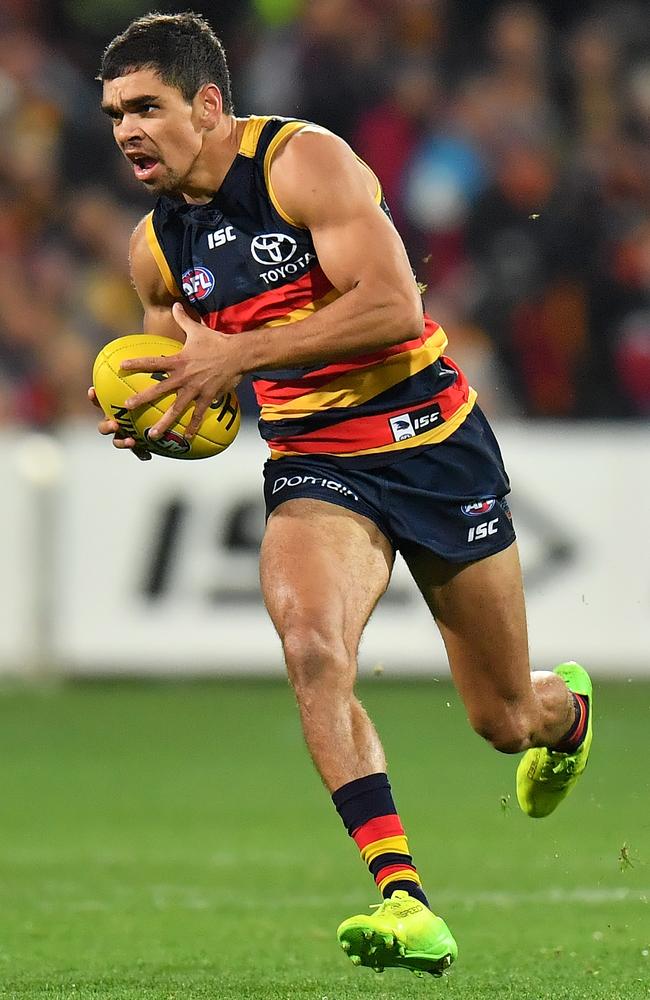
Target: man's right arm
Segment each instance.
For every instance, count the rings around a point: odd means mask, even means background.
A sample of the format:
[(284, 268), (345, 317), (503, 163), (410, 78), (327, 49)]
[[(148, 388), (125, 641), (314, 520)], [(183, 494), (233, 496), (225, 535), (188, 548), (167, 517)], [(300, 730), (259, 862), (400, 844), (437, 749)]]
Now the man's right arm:
[(171, 310), (173, 303), (179, 299), (168, 290), (149, 246), (147, 238), (147, 216), (139, 222), (132, 235), (129, 247), (129, 257), (131, 276), (133, 283), (144, 309), (143, 330), (149, 334), (168, 337), (184, 342), (186, 336), (174, 319)]
[[(144, 332), (174, 339), (184, 343), (185, 335), (174, 319), (170, 308), (176, 300), (166, 287), (157, 264), (148, 245), (146, 230), (147, 220), (145, 216), (138, 224), (131, 237), (129, 248), (129, 256), (131, 275), (133, 283), (144, 309), (143, 328)], [(98, 429), (101, 434), (109, 436), (114, 434), (113, 443), (116, 448), (133, 450), (136, 455), (143, 460), (148, 460), (151, 456), (150, 452), (140, 447), (133, 438), (118, 436), (121, 432), (116, 421), (104, 419), (99, 422)], [(100, 407), (92, 386), (88, 391), (89, 398), (95, 406)]]

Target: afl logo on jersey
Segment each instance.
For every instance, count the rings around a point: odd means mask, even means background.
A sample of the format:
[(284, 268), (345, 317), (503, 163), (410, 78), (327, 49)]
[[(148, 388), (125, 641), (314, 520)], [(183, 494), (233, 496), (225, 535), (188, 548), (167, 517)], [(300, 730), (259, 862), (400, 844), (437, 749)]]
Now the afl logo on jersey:
[(215, 284), (215, 279), (212, 273), (207, 268), (201, 267), (186, 270), (182, 276), (182, 288), (185, 295), (192, 301), (199, 301), (204, 299), (213, 291)]
[(276, 233), (256, 236), (251, 243), (251, 254), (257, 262), (266, 266), (278, 265), (286, 263), (294, 256), (297, 246), (296, 240), (289, 235)]
[(461, 509), (464, 514), (470, 516), (480, 516), (486, 514), (493, 509), (496, 502), (497, 501), (493, 498), (466, 504), (461, 506)]

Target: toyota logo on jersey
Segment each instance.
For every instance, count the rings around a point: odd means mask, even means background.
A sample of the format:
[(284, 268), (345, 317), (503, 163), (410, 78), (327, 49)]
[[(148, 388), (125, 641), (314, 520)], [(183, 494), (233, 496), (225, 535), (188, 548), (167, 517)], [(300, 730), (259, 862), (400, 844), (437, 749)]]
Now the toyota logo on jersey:
[(213, 291), (215, 284), (215, 279), (212, 273), (207, 268), (201, 267), (197, 267), (185, 271), (182, 276), (182, 288), (185, 295), (192, 301), (199, 301), (207, 297)]
[(297, 241), (292, 237), (282, 233), (257, 235), (251, 243), (251, 254), (257, 262), (265, 266), (285, 264), (292, 259), (297, 247)]
[(495, 498), (491, 498), (466, 504), (461, 506), (461, 509), (464, 514), (470, 516), (480, 516), (486, 514), (493, 509), (496, 502)]

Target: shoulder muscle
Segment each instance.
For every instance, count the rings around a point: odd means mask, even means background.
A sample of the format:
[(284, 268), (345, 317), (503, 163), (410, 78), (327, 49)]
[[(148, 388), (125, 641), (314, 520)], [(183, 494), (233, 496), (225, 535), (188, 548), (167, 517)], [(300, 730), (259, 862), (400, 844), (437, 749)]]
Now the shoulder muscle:
[(413, 316), (422, 316), (421, 300), (403, 244), (397, 231), (378, 203), (376, 178), (342, 139), (324, 130), (307, 127), (289, 138), (271, 164), (271, 179), (277, 198), (289, 216), (310, 230), (321, 267), (335, 287), (343, 294), (362, 283), (370, 296), (380, 297), (388, 293), (401, 298)]
[(309, 229), (314, 216), (321, 219), (324, 213), (349, 210), (353, 203), (367, 207), (377, 206), (377, 179), (371, 171), (355, 154), (344, 140), (325, 129), (314, 125), (308, 125), (287, 139), (275, 157), (270, 168), (273, 184), (279, 200), (290, 216)]

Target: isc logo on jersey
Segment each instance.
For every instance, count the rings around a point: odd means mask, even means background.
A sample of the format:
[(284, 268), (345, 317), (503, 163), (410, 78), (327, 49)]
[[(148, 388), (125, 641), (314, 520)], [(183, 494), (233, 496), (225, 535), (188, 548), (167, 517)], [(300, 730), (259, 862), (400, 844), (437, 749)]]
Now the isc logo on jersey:
[(229, 242), (233, 242), (238, 238), (232, 225), (227, 226), (207, 234), (207, 242), (209, 249), (215, 249)]
[(200, 301), (209, 296), (215, 286), (215, 278), (211, 271), (203, 267), (197, 267), (185, 271), (182, 276), (182, 288), (185, 295), (192, 301)]

